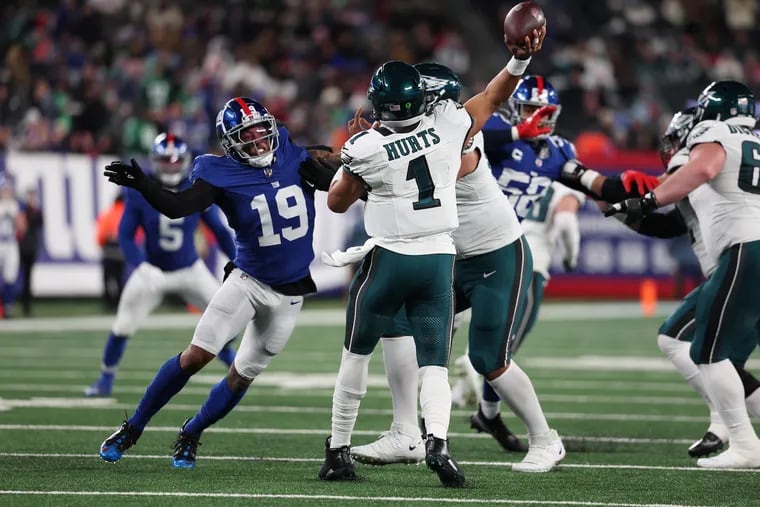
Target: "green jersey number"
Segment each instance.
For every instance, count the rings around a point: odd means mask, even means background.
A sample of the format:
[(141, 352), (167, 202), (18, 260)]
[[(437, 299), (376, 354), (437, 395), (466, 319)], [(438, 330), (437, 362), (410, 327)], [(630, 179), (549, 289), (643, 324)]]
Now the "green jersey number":
[(419, 210), (437, 207), (441, 206), (441, 201), (433, 197), (435, 188), (426, 158), (423, 155), (414, 159), (409, 162), (406, 180), (414, 180), (418, 190), (418, 200), (413, 203), (413, 210)]
[(746, 192), (756, 194), (760, 194), (760, 143), (749, 141), (742, 142), (742, 157), (738, 180), (738, 185), (740, 189)]

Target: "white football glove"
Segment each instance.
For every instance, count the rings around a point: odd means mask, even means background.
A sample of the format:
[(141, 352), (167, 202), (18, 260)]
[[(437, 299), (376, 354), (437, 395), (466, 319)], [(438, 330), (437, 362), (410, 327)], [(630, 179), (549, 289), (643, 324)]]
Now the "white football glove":
[(562, 243), (565, 250), (565, 255), (563, 261), (563, 265), (566, 271), (572, 271), (577, 267), (580, 245), (580, 233), (577, 213), (568, 211), (560, 211), (554, 214), (552, 226), (554, 230), (554, 237), (559, 239)]
[(137, 268), (135, 274), (143, 278), (147, 284), (149, 290), (153, 292), (162, 290), (164, 281), (164, 272), (159, 268), (147, 262), (142, 262)]

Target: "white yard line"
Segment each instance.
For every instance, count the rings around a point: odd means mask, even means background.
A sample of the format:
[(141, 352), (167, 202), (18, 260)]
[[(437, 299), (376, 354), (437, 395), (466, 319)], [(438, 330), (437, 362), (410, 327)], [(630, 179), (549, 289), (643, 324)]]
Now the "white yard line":
[[(548, 303), (541, 307), (540, 320), (604, 320), (626, 318), (638, 318), (642, 316), (639, 304), (634, 302), (602, 302), (598, 303)], [(113, 323), (114, 316), (85, 316), (87, 317), (23, 318), (0, 321), (0, 334), (5, 333), (80, 331), (108, 331)], [(172, 329), (193, 328), (198, 320), (199, 314), (173, 313), (171, 314), (154, 314), (149, 317), (142, 329)], [(345, 324), (345, 310), (341, 308), (334, 309), (305, 309), (299, 317), (299, 324), (315, 326), (332, 326)], [(666, 302), (658, 305), (657, 317), (666, 317), (675, 307), (674, 302)]]
[[(687, 445), (693, 443), (694, 439), (663, 439), (616, 437), (588, 436), (574, 436), (562, 435), (563, 440), (570, 441), (643, 445)], [(324, 436), (326, 429), (293, 429), (271, 428), (232, 428), (212, 427), (205, 430), (205, 433), (235, 434), (284, 435), (296, 435), (307, 436), (311, 435)], [(112, 433), (116, 426), (61, 425), (0, 424), (0, 431), (71, 431)], [(468, 432), (464, 433), (451, 432), (447, 435), (457, 438), (466, 439), (492, 439), (490, 435), (483, 433)], [(179, 427), (155, 426), (149, 426), (144, 431), (149, 432), (176, 433)], [(372, 430), (355, 430), (352, 435), (376, 437), (380, 431)], [(524, 437), (527, 435), (518, 435)]]
[(232, 493), (170, 492), (125, 491), (121, 492), (107, 491), (42, 491), (0, 490), (0, 495), (74, 496), (163, 497), (190, 498), (215, 498), (226, 499), (231, 498), (254, 499), (322, 500), (332, 500), (364, 502), (368, 501), (399, 502), (466, 504), (530, 505), (563, 505), (591, 507), (700, 507), (695, 505), (626, 503), (605, 502), (533, 500), (447, 498), (422, 497), (399, 497), (331, 495)]
[[(602, 469), (635, 470), (674, 471), (703, 472), (721, 472), (760, 473), (760, 469), (708, 469), (696, 467), (678, 466), (639, 465), (617, 464), (572, 464), (562, 463), (557, 468), (576, 469)], [(321, 463), (323, 458), (298, 458), (255, 456), (230, 456), (226, 455), (216, 456), (203, 455), (200, 459), (206, 461), (244, 461), (267, 462), (306, 463)], [(98, 454), (74, 453), (24, 453), (0, 452), (0, 457), (33, 458), (56, 458), (60, 459), (81, 458), (99, 458)], [(458, 461), (461, 465), (492, 467), (509, 467), (517, 462), (509, 461)], [(128, 460), (137, 459), (146, 460), (169, 460), (169, 455), (158, 455), (128, 454), (123, 459)]]

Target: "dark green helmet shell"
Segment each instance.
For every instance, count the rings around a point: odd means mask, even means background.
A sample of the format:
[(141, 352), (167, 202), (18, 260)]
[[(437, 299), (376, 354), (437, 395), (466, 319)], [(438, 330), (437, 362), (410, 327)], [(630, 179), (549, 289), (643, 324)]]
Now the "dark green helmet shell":
[(422, 63), (414, 65), (421, 75), (425, 84), (426, 91), (429, 105), (443, 99), (450, 99), (459, 102), (461, 90), (461, 84), (458, 76), (449, 68), (443, 65), (430, 62), (432, 63)]
[(373, 107), (375, 118), (385, 123), (411, 124), (411, 120), (425, 113), (426, 100), (425, 87), (419, 72), (411, 65), (398, 61), (389, 61), (380, 66), (372, 76), (367, 95)]
[(697, 109), (695, 117), (695, 124), (705, 120), (717, 120), (722, 121), (739, 116), (747, 116), (754, 117), (755, 109), (755, 102), (754, 95), (746, 85), (736, 81), (719, 81), (712, 83), (702, 91), (697, 100)]

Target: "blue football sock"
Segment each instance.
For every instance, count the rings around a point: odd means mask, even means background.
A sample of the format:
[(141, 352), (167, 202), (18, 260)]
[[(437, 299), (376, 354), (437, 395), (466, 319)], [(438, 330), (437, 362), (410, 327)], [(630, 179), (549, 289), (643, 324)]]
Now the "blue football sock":
[(116, 335), (111, 331), (104, 347), (102, 363), (103, 363), (103, 373), (109, 373), (113, 375), (116, 365), (117, 367), (126, 347), (127, 341), (127, 336)]
[(171, 358), (164, 363), (159, 370), (143, 396), (133, 414), (129, 419), (128, 422), (141, 432), (155, 413), (156, 413), (177, 393), (183, 388), (191, 376), (191, 374), (183, 370), (180, 366), (179, 354)]
[(228, 367), (232, 365), (235, 355), (235, 350), (228, 344), (218, 353), (217, 358), (226, 364)]
[(212, 388), (206, 401), (198, 412), (184, 427), (184, 432), (190, 435), (199, 437), (203, 430), (210, 426), (222, 418), (236, 406), (246, 393), (247, 387), (241, 391), (237, 392), (233, 392), (228, 386), (226, 378), (224, 378)]
[(483, 387), (482, 399), (486, 401), (493, 402), (500, 402), (500, 397), (492, 387), (488, 381), (484, 380)]

